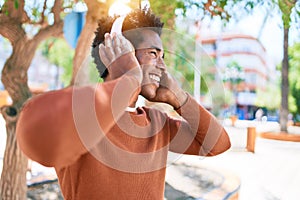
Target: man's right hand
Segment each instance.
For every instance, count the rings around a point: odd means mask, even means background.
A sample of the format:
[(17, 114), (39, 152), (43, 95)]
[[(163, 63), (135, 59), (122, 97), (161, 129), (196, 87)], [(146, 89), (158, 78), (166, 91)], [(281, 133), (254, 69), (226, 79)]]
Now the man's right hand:
[(135, 56), (135, 50), (131, 43), (127, 40), (124, 36), (120, 35), (106, 33), (104, 37), (105, 37), (104, 43), (100, 44), (99, 49), (100, 58), (104, 64), (107, 68), (111, 79), (115, 79), (127, 73), (127, 75), (132, 75), (136, 77), (141, 83), (142, 77), (141, 68), (140, 70), (139, 64)]

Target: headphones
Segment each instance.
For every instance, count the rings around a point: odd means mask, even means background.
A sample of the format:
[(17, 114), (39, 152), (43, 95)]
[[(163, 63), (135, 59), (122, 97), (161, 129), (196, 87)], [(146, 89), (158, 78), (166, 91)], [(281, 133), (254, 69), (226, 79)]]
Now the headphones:
[(122, 16), (121, 16), (116, 19), (113, 24), (111, 29), (110, 34), (114, 33), (119, 34), (123, 35), (122, 34), (122, 28), (123, 22), (126, 16), (126, 15)]

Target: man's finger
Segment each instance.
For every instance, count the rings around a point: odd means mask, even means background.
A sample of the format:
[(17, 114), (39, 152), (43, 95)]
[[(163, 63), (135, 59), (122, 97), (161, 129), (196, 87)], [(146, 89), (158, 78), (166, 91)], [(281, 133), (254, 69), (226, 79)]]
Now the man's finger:
[(106, 33), (104, 37), (105, 37), (104, 43), (105, 47), (105, 51), (107, 59), (111, 60), (110, 61), (108, 64), (112, 63), (115, 59), (115, 55), (112, 44), (113, 43), (112, 40), (113, 36), (107, 33)]
[(134, 51), (134, 47), (132, 45), (124, 36), (120, 36), (120, 44), (122, 53), (126, 53)]
[(103, 42), (105, 42), (105, 46), (109, 48), (113, 47), (112, 46), (112, 39), (110, 34), (106, 33), (104, 37), (105, 37), (105, 41)]
[(113, 48), (116, 55), (116, 57), (117, 57), (121, 56), (122, 52), (121, 47), (120, 37), (117, 35), (116, 34), (113, 38)]
[(106, 53), (105, 46), (102, 44), (100, 44), (99, 47), (99, 55), (101, 60), (106, 67), (109, 65), (110, 61), (107, 56)]

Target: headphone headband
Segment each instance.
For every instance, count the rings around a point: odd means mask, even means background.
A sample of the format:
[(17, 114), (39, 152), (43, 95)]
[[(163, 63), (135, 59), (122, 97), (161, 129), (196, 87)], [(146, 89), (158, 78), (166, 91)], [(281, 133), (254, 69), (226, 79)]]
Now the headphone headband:
[(122, 28), (123, 22), (126, 16), (124, 15), (125, 16), (121, 16), (116, 19), (113, 24), (111, 30), (110, 34), (114, 33), (115, 32), (117, 34), (122, 34)]

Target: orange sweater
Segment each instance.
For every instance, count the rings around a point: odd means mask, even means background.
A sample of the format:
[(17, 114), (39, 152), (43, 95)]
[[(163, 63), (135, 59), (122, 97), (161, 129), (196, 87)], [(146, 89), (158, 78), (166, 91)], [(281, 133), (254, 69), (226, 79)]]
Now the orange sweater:
[[(178, 112), (184, 119), (180, 120), (172, 118), (157, 110), (149, 108), (138, 108), (136, 113), (122, 112), (119, 117), (114, 111), (101, 106), (107, 105), (107, 101), (113, 102), (108, 98), (119, 80), (110, 83), (101, 85), (99, 96), (95, 100), (96, 116), (101, 134), (96, 133), (95, 129), (91, 127), (92, 118), (87, 117), (81, 118), (85, 122), (78, 122), (76, 115), (70, 116), (71, 111), (67, 103), (61, 106), (47, 104), (58, 96), (68, 96), (69, 92), (64, 90), (64, 95), (53, 93), (40, 97), (43, 101), (36, 99), (26, 105), (21, 114), (17, 127), (17, 135), (18, 141), (25, 154), (44, 165), (55, 167), (63, 194), (66, 199), (78, 200), (87, 199), (91, 200), (106, 199), (150, 199), (163, 199), (166, 164), (168, 151), (195, 155), (208, 156), (220, 154), (230, 147), (230, 142), (227, 134), (215, 118), (191, 97), (187, 101)], [(48, 105), (53, 108), (55, 116), (51, 114), (51, 108), (48, 114), (39, 114), (39, 106), (44, 107)], [(86, 112), (88, 106), (75, 111), (82, 114)], [(90, 96), (85, 93), (84, 99)], [(65, 101), (73, 102), (66, 97)], [(33, 115), (30, 119), (28, 115)]]
[[(111, 130), (106, 134), (107, 138), (98, 143), (94, 149), (81, 156), (74, 164), (58, 170), (57, 171), (62, 191), (66, 199), (117, 199), (156, 200), (163, 199), (164, 192), (165, 174), (167, 156), (168, 150), (192, 154), (199, 154), (201, 145), (197, 139), (188, 141), (183, 145), (172, 140), (177, 134), (182, 134), (178, 131), (182, 122), (169, 117), (157, 110), (145, 108), (138, 108), (138, 113), (125, 113)], [(201, 113), (209, 123), (210, 117), (203, 109)], [(205, 133), (199, 130), (197, 137), (202, 138)], [(148, 153), (148, 155), (139, 156), (133, 153)], [(216, 154), (221, 152), (208, 151), (209, 154)], [(145, 131), (140, 135), (142, 129)], [(134, 123), (138, 124), (136, 127)]]

